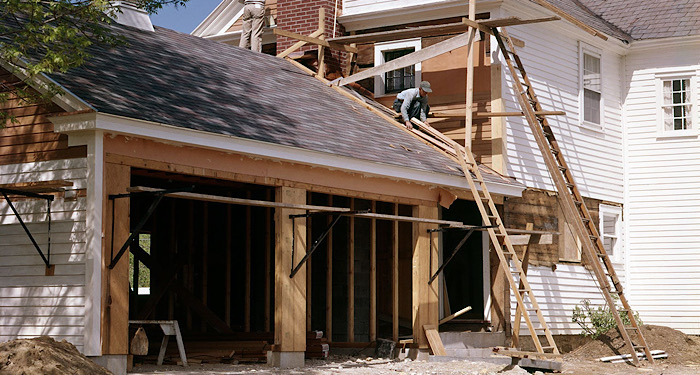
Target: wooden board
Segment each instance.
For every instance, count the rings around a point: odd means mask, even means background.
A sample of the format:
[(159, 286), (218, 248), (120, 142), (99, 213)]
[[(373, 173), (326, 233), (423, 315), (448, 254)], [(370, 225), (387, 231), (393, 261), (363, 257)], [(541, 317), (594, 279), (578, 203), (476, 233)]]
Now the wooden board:
[(446, 352), (438, 332), (435, 326), (431, 325), (424, 325), (423, 328), (428, 339), (429, 344), (432, 351), (434, 355), (439, 356), (446, 356)]

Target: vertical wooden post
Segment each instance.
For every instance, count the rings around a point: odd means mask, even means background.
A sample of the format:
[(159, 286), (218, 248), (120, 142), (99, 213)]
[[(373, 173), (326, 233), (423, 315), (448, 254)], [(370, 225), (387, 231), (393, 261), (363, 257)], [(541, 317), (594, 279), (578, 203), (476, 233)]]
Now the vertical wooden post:
[[(186, 285), (190, 290), (194, 291), (194, 271), (193, 267), (194, 261), (193, 257), (194, 241), (194, 202), (189, 200), (188, 205), (188, 253), (187, 272), (186, 277), (187, 281)], [(193, 325), (191, 308), (187, 305), (186, 310), (186, 326), (188, 331), (192, 329)]]
[[(325, 50), (324, 46), (318, 46), (318, 69), (317, 76), (323, 78), (325, 77)], [(318, 39), (325, 40), (325, 9), (322, 5), (319, 8), (319, 26), (318, 30), (322, 32)]]
[[(492, 163), (492, 168), (499, 173), (506, 174), (507, 155), (506, 132), (506, 122), (504, 117), (493, 117), (490, 119), (491, 123)], [(499, 63), (492, 63), (490, 68), (491, 76), (491, 112), (501, 112), (505, 111), (504, 100), (502, 94), (502, 65)]]
[[(265, 314), (264, 312), (265, 320), (265, 332), (271, 332), (271, 282), (272, 272), (271, 267), (272, 229), (272, 208), (266, 208), (265, 211)], [(272, 194), (269, 189), (266, 194), (266, 201), (272, 201)]]
[[(326, 333), (328, 342), (332, 342), (332, 325), (333, 303), (333, 266), (332, 262), (333, 254), (333, 236), (331, 231), (326, 237), (327, 255), (326, 291)], [(332, 195), (328, 195), (328, 206), (333, 206), (333, 199)], [(333, 218), (329, 215), (328, 220), (328, 225), (332, 222)]]
[[(354, 289), (355, 280), (355, 220), (354, 216), (349, 216), (348, 235), (348, 295), (347, 318), (347, 328), (348, 342), (355, 342), (354, 331), (354, 322), (355, 308), (354, 304), (355, 294), (355, 287)], [(355, 202), (354, 198), (351, 198), (350, 203), (350, 209), (355, 210)]]
[(138, 312), (138, 284), (140, 269), (140, 263), (138, 259), (134, 256), (133, 268), (134, 266), (133, 277), (132, 281), (134, 288), (134, 298), (129, 308), (133, 311)]
[[(128, 355), (129, 278), (129, 253), (125, 254), (112, 270), (107, 267), (111, 264), (112, 247), (113, 242), (115, 254), (130, 235), (130, 223), (129, 219), (130, 203), (129, 199), (119, 199), (112, 201), (108, 200), (108, 195), (125, 193), (130, 184), (130, 167), (107, 163), (104, 168), (104, 183), (103, 230), (104, 236), (103, 245), (103, 274), (102, 349), (102, 354)], [(112, 204), (114, 204), (114, 237), (112, 240)]]
[[(175, 206), (177, 202), (171, 202), (170, 209), (170, 225), (171, 231), (167, 259), (168, 257), (168, 267), (173, 267), (176, 261), (178, 248), (177, 245), (177, 230), (175, 229), (177, 224), (177, 216)], [(176, 297), (173, 291), (168, 291), (168, 319), (173, 321), (175, 313), (175, 305)]]
[[(250, 332), (251, 328), (251, 262), (252, 224), (251, 212), (252, 208), (251, 206), (246, 206), (245, 211), (246, 226), (245, 227), (246, 232), (245, 237), (245, 285), (244, 318), (244, 332)], [(247, 198), (251, 200), (251, 192), (247, 191)]]
[(225, 320), (227, 325), (231, 326), (231, 287), (232, 277), (231, 273), (232, 249), (232, 209), (231, 205), (227, 205), (226, 210), (226, 250), (225, 263), (226, 261), (225, 270)]
[[(276, 208), (275, 214), (275, 343), (279, 352), (292, 352), (301, 353), (301, 360), (303, 366), (303, 353), (306, 349), (306, 326), (298, 323), (305, 321), (306, 311), (306, 270), (303, 266), (294, 277), (290, 278), (291, 269), (304, 257), (306, 248), (306, 224), (304, 220), (294, 220), (288, 216), (295, 214), (303, 214), (304, 210)], [(276, 202), (299, 204), (306, 204), (306, 190), (284, 187), (278, 187), (276, 191)]]
[[(432, 274), (437, 271), (437, 262), (431, 262), (431, 258), (437, 260), (439, 255), (437, 236), (432, 236), (432, 241), (428, 230), (437, 227), (433, 224), (413, 223), (413, 248), (412, 271), (413, 296), (412, 300), (413, 310), (413, 333), (414, 343), (418, 344), (420, 348), (428, 348), (428, 342), (423, 329), (423, 325), (439, 325), (439, 305), (438, 282), (427, 284)], [(438, 206), (425, 206), (421, 205), (413, 207), (413, 217), (432, 219), (438, 219)]]
[[(393, 341), (398, 342), (399, 334), (399, 221), (393, 221), (392, 257), (392, 337)], [(394, 206), (394, 215), (399, 215), (399, 206), (397, 202)]]
[[(208, 298), (208, 245), (209, 241), (208, 239), (209, 235), (208, 230), (208, 203), (204, 201), (202, 212), (203, 216), (202, 225), (202, 277), (201, 294), (202, 292), (201, 300), (204, 305), (207, 306)], [(201, 327), (202, 333), (207, 331), (207, 322), (202, 318)]]
[[(467, 152), (471, 152), (472, 125), (473, 119), (473, 105), (474, 83), (474, 53), (475, 49), (473, 40), (475, 39), (470, 37), (471, 43), (466, 47), (468, 48), (467, 55), (467, 71), (466, 94), (466, 106), (465, 129), (465, 147), (467, 148)], [(476, 0), (469, 0), (469, 19), (475, 21)], [(468, 31), (474, 34), (477, 30), (469, 26)]]
[[(513, 327), (513, 334), (512, 338), (513, 342), (513, 347), (519, 347), (519, 343), (520, 327), (522, 314), (527, 314), (527, 311), (522, 311), (519, 305), (516, 311)], [(529, 248), (529, 243), (524, 245), (523, 253), (520, 257), (522, 260), (522, 267), (523, 271), (527, 276), (527, 271), (529, 263), (529, 258), (530, 254), (528, 250)], [(530, 231), (534, 229), (534, 223), (526, 223), (526, 230)], [(519, 285), (519, 289), (524, 289), (523, 281), (520, 281)]]
[[(376, 219), (370, 219), (370, 231), (369, 235), (370, 239), (370, 285), (369, 308), (369, 331), (370, 341), (373, 342), (377, 340), (377, 309), (376, 305), (377, 299), (377, 291), (376, 287), (377, 283), (376, 272), (377, 267), (376, 250), (376, 243), (377, 239), (376, 232)], [(371, 201), (371, 212), (376, 213), (376, 201)]]
[[(307, 283), (306, 285), (307, 289), (306, 322), (307, 331), (311, 331), (312, 315), (312, 260), (311, 258), (307, 260), (306, 267), (306, 277)], [(307, 217), (307, 244), (313, 243), (313, 239), (312, 224), (313, 222), (312, 217)], [(310, 191), (307, 195), (307, 202), (311, 202), (311, 194)]]

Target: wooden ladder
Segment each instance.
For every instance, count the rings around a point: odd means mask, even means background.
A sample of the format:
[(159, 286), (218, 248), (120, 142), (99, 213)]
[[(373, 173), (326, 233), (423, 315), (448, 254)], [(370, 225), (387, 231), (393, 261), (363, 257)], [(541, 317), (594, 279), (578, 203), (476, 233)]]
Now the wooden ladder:
[[(514, 248), (495, 204), (476, 161), (470, 150), (465, 148), (435, 129), (413, 118), (412, 122), (419, 127), (411, 131), (457, 159), (461, 166), (471, 191), (482, 217), (483, 226), (493, 226), (487, 229), (490, 240), (499, 258), (500, 266), (507, 278), (510, 287), (517, 301), (517, 308), (522, 314), (536, 348), (537, 353), (559, 355), (560, 353), (528, 281), (521, 262)], [(543, 334), (546, 338), (545, 346), (539, 339)], [(531, 315), (536, 317), (538, 325), (533, 322)]]
[[(583, 257), (591, 266), (610, 310), (613, 314), (620, 333), (624, 340), (635, 365), (639, 365), (637, 354), (644, 354), (650, 363), (654, 362), (651, 353), (624, 294), (622, 285), (607, 254), (600, 236), (576, 184), (545, 116), (536, 114), (543, 109), (538, 100), (522, 63), (506, 31), (493, 28), (493, 34), (498, 44), (511, 75), (513, 88), (556, 187), (564, 213), (575, 234), (580, 239)], [(618, 296), (623, 309), (618, 310), (616, 302), (612, 296), (614, 292)], [(625, 325), (619, 313), (626, 313), (630, 325)], [(629, 332), (636, 334), (637, 346), (632, 342)]]

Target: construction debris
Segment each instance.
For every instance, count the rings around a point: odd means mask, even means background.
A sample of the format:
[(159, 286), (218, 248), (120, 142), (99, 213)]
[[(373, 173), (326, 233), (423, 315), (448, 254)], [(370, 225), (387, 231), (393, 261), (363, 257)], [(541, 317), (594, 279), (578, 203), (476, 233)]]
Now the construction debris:
[[(605, 357), (600, 358), (597, 360), (603, 362), (616, 363), (629, 362), (631, 355), (627, 354), (625, 355), (621, 355)], [(662, 350), (652, 350), (651, 353), (654, 359), (668, 358), (668, 354)], [(645, 359), (646, 356), (645, 353), (637, 353), (637, 357), (640, 359)]]
[(17, 375), (34, 374), (57, 375), (69, 374), (74, 375), (112, 375), (109, 371), (96, 364), (79, 352), (74, 345), (64, 340), (59, 343), (46, 335), (31, 339), (18, 339), (0, 344), (0, 374), (7, 375)]

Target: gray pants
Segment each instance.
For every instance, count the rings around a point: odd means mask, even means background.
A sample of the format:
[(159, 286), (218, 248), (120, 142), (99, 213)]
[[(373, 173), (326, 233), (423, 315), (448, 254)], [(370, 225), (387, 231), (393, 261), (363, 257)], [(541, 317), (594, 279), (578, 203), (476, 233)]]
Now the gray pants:
[[(418, 100), (414, 100), (410, 105), (408, 112), (409, 119), (415, 118), (421, 121), (421, 104)], [(397, 113), (401, 114), (401, 109), (403, 102), (403, 100), (396, 98), (393, 104), (393, 108)], [(426, 114), (431, 110), (429, 105), (426, 110)], [(403, 122), (403, 118), (402, 116), (400, 122), (404, 123)]]
[(262, 33), (264, 24), (265, 8), (266, 7), (255, 4), (249, 4), (244, 6), (242, 32), (239, 47), (244, 48), (249, 48), (254, 51), (261, 52), (262, 48)]

